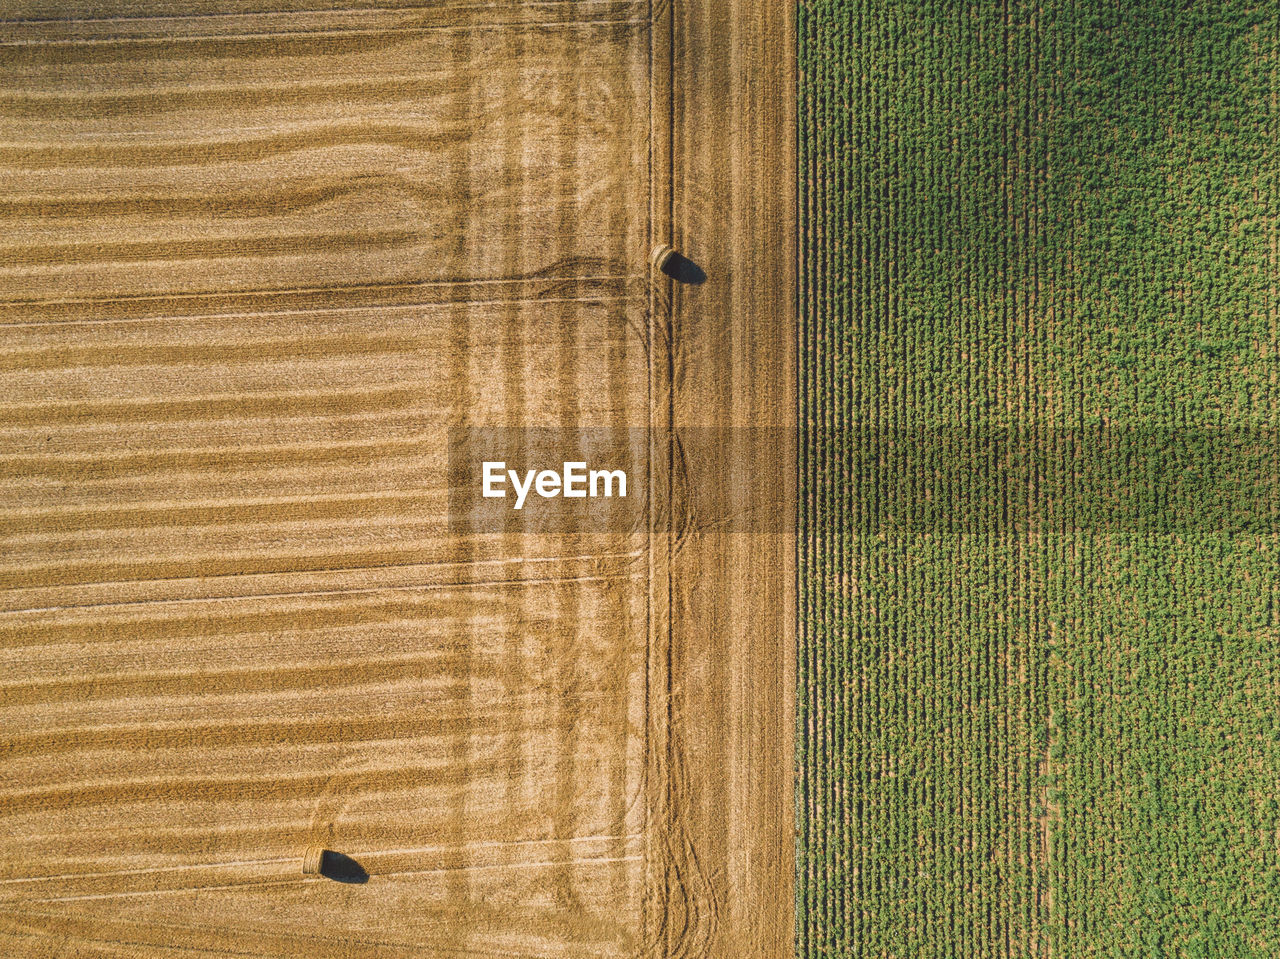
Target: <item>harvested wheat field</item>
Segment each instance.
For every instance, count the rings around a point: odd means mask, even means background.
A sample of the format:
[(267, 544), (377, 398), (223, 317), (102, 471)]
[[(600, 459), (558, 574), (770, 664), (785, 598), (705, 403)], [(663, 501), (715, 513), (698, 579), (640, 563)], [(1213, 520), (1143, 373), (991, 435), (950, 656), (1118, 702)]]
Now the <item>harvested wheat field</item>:
[[(0, 15), (0, 657), (0, 953), (24, 956), (502, 957), (785, 956), (793, 950), (792, 730), (793, 550), (785, 528), (725, 533), (721, 514), (786, 509), (795, 452), (788, 441), (751, 451), (758, 487), (730, 503), (678, 494), (708, 472), (698, 428), (793, 426), (794, 223), (793, 182), (793, 10), (758, 0), (706, 5), (628, 0), (400, 3), (216, 0), (11, 0)], [(450, 525), (449, 433), (490, 427), (641, 428), (660, 438), (641, 451), (650, 522), (588, 532), (458, 530)], [(652, 268), (649, 251), (663, 242), (680, 249), (688, 269), (673, 277)]]
[(800, 605), (799, 924), (802, 956), (1217, 959), (1280, 956), (1280, 483), (1280, 258), (1280, 3), (1064, 1), (987, 4), (822, 0), (801, 4), (802, 418)]

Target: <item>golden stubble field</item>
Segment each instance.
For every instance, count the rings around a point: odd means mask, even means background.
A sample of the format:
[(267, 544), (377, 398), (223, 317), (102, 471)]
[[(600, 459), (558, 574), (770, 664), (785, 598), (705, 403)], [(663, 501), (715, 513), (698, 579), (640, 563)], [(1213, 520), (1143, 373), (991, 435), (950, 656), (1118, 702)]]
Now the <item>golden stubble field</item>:
[[(786, 534), (721, 534), (714, 515), (687, 515), (679, 528), (584, 535), (450, 534), (445, 442), (450, 426), (785, 426), (791, 424), (791, 194), (759, 195), (791, 161), (789, 145), (761, 146), (761, 128), (790, 124), (789, 74), (759, 54), (789, 44), (790, 14), (744, 2), (701, 10), (629, 0), (383, 5), (113, 2), (18, 0), (0, 36), (0, 365), (0, 713), (0, 940), (11, 955), (499, 956), (782, 955), (791, 950), (791, 553)], [(649, 248), (671, 239), (706, 267), (707, 282), (686, 288), (650, 270)], [(788, 449), (768, 453), (761, 497), (787, 497)], [(734, 107), (683, 82), (695, 67)], [(670, 478), (665, 446), (651, 466), (657, 490)]]

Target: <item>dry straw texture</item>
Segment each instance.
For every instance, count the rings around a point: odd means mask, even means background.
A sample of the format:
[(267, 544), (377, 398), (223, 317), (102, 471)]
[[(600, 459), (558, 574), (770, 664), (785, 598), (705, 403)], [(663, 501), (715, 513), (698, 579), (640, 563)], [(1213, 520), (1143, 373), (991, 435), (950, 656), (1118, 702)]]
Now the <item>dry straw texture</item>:
[[(0, 956), (490, 958), (778, 957), (793, 946), (792, 744), (795, 552), (783, 522), (740, 535), (729, 522), (789, 507), (794, 460), (794, 14), (772, 0), (10, 0), (0, 15)], [(450, 529), (446, 464), (451, 427), (636, 427), (679, 436), (645, 462), (666, 520), (582, 534)], [(737, 444), (759, 472), (741, 497), (673, 497), (676, 474), (694, 490), (725, 461), (720, 426), (772, 428), (779, 442)], [(689, 258), (673, 278), (652, 269), (650, 250), (667, 243)]]

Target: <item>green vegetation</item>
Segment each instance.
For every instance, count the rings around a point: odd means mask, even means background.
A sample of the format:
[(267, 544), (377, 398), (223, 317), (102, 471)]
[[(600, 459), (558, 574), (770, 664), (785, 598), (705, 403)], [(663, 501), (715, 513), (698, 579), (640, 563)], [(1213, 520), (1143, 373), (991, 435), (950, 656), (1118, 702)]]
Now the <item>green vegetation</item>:
[(1280, 167), (1280, 3), (1044, 1), (1041, 5), (801, 0), (802, 445), (798, 946), (802, 957), (1280, 957), (1280, 512)]

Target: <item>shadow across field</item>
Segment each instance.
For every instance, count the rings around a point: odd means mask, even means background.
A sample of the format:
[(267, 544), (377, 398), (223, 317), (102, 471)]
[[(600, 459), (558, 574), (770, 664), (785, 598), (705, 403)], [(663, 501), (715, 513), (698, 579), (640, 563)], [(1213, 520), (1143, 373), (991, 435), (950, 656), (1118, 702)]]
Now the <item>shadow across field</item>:
[(331, 880), (347, 884), (366, 884), (369, 879), (369, 874), (359, 862), (344, 854), (330, 850), (326, 850), (322, 853), (320, 867), (320, 875)]

